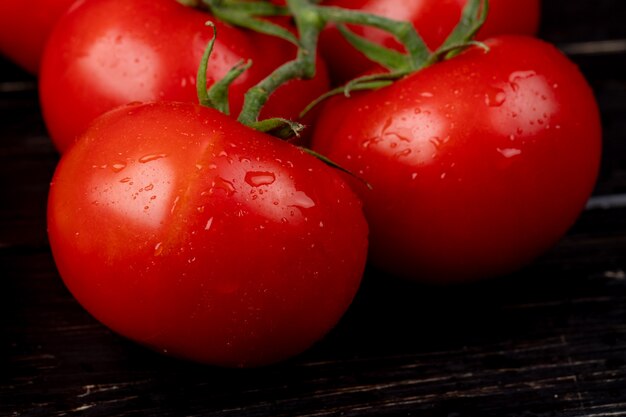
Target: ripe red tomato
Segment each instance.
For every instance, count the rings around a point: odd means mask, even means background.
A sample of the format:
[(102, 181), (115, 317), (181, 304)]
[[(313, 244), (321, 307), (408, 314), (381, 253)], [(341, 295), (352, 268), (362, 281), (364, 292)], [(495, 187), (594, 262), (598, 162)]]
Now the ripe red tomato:
[[(429, 47), (433, 50), (440, 46), (458, 23), (467, 0), (325, 0), (325, 5), (354, 9), (398, 20), (411, 22)], [(538, 29), (540, 10), (540, 0), (491, 0), (488, 18), (476, 37), (481, 40), (500, 34), (517, 34), (534, 35)], [(335, 26), (329, 26), (322, 34), (320, 40), (320, 48), (327, 61), (333, 78), (338, 82), (343, 82), (353, 78), (372, 68), (373, 64), (345, 41)], [(401, 46), (390, 34), (371, 27), (351, 27), (356, 33), (380, 44), (399, 50)]]
[(367, 227), (358, 198), (337, 172), (294, 146), (252, 130), (215, 111), (188, 103), (162, 103), (123, 106), (98, 118), (76, 145), (63, 155), (52, 182), (48, 210), (50, 244), (62, 278), (79, 302), (100, 321), (119, 333), (155, 349), (177, 356), (223, 366), (247, 366), (267, 364), (298, 354), (324, 335), (340, 318), (355, 295), (364, 267), (367, 249)]
[[(196, 75), (203, 51), (213, 35), (212, 29), (205, 26), (206, 20), (213, 20), (217, 30), (217, 38), (207, 73), (209, 85), (221, 78), (238, 62), (253, 59), (253, 66), (233, 83), (229, 93), (232, 113), (235, 117), (241, 108), (245, 92), (277, 67), (296, 56), (295, 46), (277, 38), (241, 30), (217, 21), (209, 14), (184, 6), (173, 0), (86, 0), (74, 8), (61, 19), (51, 36), (42, 63), (40, 86), (43, 114), (50, 134), (57, 148), (62, 152), (68, 148), (95, 117), (117, 106), (134, 101), (196, 101)], [(324, 64), (319, 64), (319, 75), (310, 81), (294, 80), (281, 87), (266, 104), (261, 117), (280, 117), (295, 119), (303, 108), (327, 89), (328, 81)]]
[(0, 54), (6, 56), (33, 74), (37, 74), (45, 43), (56, 22), (75, 0), (33, 0), (29, 1), (15, 0), (1, 0), (0, 5)]
[(506, 274), (529, 262), (555, 244), (577, 218), (595, 184), (601, 151), (601, 129), (598, 109), (591, 90), (578, 69), (551, 45), (530, 37), (503, 36), (486, 41), (491, 51), (473, 48), (450, 60), (437, 64), (377, 91), (354, 94), (352, 98), (336, 97), (322, 109), (313, 138), (313, 148), (360, 176), (372, 185), (373, 190), (363, 190), (364, 207), (371, 231), (370, 245), (372, 264), (403, 277), (441, 282), (467, 280)]

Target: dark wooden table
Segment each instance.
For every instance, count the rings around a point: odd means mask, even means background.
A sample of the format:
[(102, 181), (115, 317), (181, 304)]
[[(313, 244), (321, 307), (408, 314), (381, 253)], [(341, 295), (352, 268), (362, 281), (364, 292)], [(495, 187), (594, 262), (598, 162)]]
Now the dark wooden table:
[(0, 416), (18, 416), (472, 416), (568, 416), (609, 417), (626, 416), (626, 148), (626, 3), (622, 0), (545, 0), (541, 37), (560, 45), (581, 67), (596, 91), (602, 111), (605, 134), (605, 155), (599, 184), (590, 205), (573, 229), (553, 250), (519, 273), (488, 282), (450, 288), (435, 288), (400, 282), (369, 269), (353, 307), (333, 332), (305, 354), (277, 366), (250, 370), (225, 370), (176, 360), (153, 353), (114, 334), (90, 317), (71, 297), (56, 272), (46, 237), (45, 209), (48, 184), (58, 158), (49, 141), (39, 112), (35, 80), (6, 61), (0, 61)]

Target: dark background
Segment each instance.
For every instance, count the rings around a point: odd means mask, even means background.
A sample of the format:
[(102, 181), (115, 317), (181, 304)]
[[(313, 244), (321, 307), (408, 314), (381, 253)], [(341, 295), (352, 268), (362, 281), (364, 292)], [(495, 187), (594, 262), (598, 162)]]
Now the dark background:
[(48, 185), (57, 160), (39, 113), (35, 80), (0, 57), (0, 416), (443, 416), (447, 417), (486, 416), (502, 417), (559, 416), (613, 417), (626, 415), (626, 196), (626, 123), (626, 0), (544, 0), (541, 37), (559, 45), (581, 68), (596, 92), (603, 116), (605, 152), (601, 175), (593, 200), (576, 225), (554, 249), (521, 272), (501, 279), (453, 288), (432, 288), (389, 279), (370, 269), (352, 308), (333, 332), (306, 353), (280, 365), (254, 370), (227, 370), (185, 362), (158, 355), (117, 336), (95, 321), (74, 301), (61, 282), (51, 257), (45, 230), (45, 206)]

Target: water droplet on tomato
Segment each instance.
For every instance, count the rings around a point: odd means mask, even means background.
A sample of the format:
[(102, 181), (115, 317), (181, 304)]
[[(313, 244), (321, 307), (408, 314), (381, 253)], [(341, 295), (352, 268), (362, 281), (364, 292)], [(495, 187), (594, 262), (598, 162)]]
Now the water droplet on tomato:
[(154, 248), (154, 256), (159, 256), (161, 255), (163, 251), (163, 247), (162, 242), (160, 242), (156, 244)]
[(211, 190), (213, 192), (215, 192), (215, 189), (220, 189), (225, 191), (227, 195), (231, 195), (235, 193), (237, 191), (236, 190), (232, 182), (228, 181), (221, 177), (217, 176), (213, 182)]
[(208, 231), (209, 229), (210, 231), (213, 221), (213, 217), (210, 217), (205, 225), (204, 230)]
[(408, 148), (398, 152), (394, 155), (396, 159), (397, 158), (408, 157), (412, 152), (412, 150)]
[(485, 102), (487, 106), (492, 107), (498, 107), (502, 106), (505, 102), (507, 97), (506, 98), (506, 94), (503, 89), (497, 88), (490, 88), (485, 95)]
[(117, 173), (121, 171), (125, 168), (126, 168), (126, 163), (120, 162), (112, 164), (110, 166), (113, 171), (113, 172)]
[(149, 191), (153, 189), (154, 187), (154, 186), (152, 183), (144, 187), (144, 190)]
[(121, 178), (120, 183), (128, 183), (132, 180), (131, 179), (130, 177), (126, 177), (122, 179)]
[(315, 206), (315, 202), (307, 195), (301, 191), (296, 191), (293, 196), (293, 200), (291, 202), (290, 206), (306, 209), (311, 208)]
[(500, 154), (506, 158), (511, 158), (515, 156), (519, 155), (523, 152), (519, 149), (515, 148), (503, 148), (505, 149), (498, 148), (497, 150)]
[(276, 178), (274, 173), (270, 172), (262, 171), (251, 171), (246, 173), (245, 178), (246, 183), (253, 187), (258, 187), (266, 185), (270, 185), (275, 182)]
[(509, 82), (514, 83), (518, 81), (530, 78), (535, 76), (536, 72), (532, 70), (528, 70), (526, 71), (516, 71), (510, 74), (509, 78)]
[(166, 154), (149, 154), (141, 157), (138, 161), (141, 163), (146, 163), (163, 158), (167, 156)]

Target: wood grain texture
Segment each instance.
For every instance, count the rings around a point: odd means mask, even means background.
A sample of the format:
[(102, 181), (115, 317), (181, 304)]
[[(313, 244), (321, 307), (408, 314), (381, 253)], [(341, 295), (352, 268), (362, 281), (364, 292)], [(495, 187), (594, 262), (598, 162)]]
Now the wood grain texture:
[(453, 288), (430, 287), (398, 281), (370, 268), (351, 310), (329, 335), (305, 354), (277, 366), (248, 370), (224, 370), (163, 357), (116, 335), (91, 318), (66, 291), (54, 267), (45, 232), (45, 206), (49, 181), (58, 158), (49, 141), (40, 115), (35, 80), (5, 61), (0, 62), (0, 326), (0, 416), (382, 416), (607, 417), (626, 416), (626, 199), (620, 198), (626, 191), (626, 51), (607, 50), (604, 41), (626, 39), (626, 4), (621, 0), (545, 0), (542, 36), (563, 48), (581, 67), (595, 89), (602, 111), (605, 134), (605, 158), (594, 201), (569, 233), (554, 249), (521, 272), (495, 280)]

